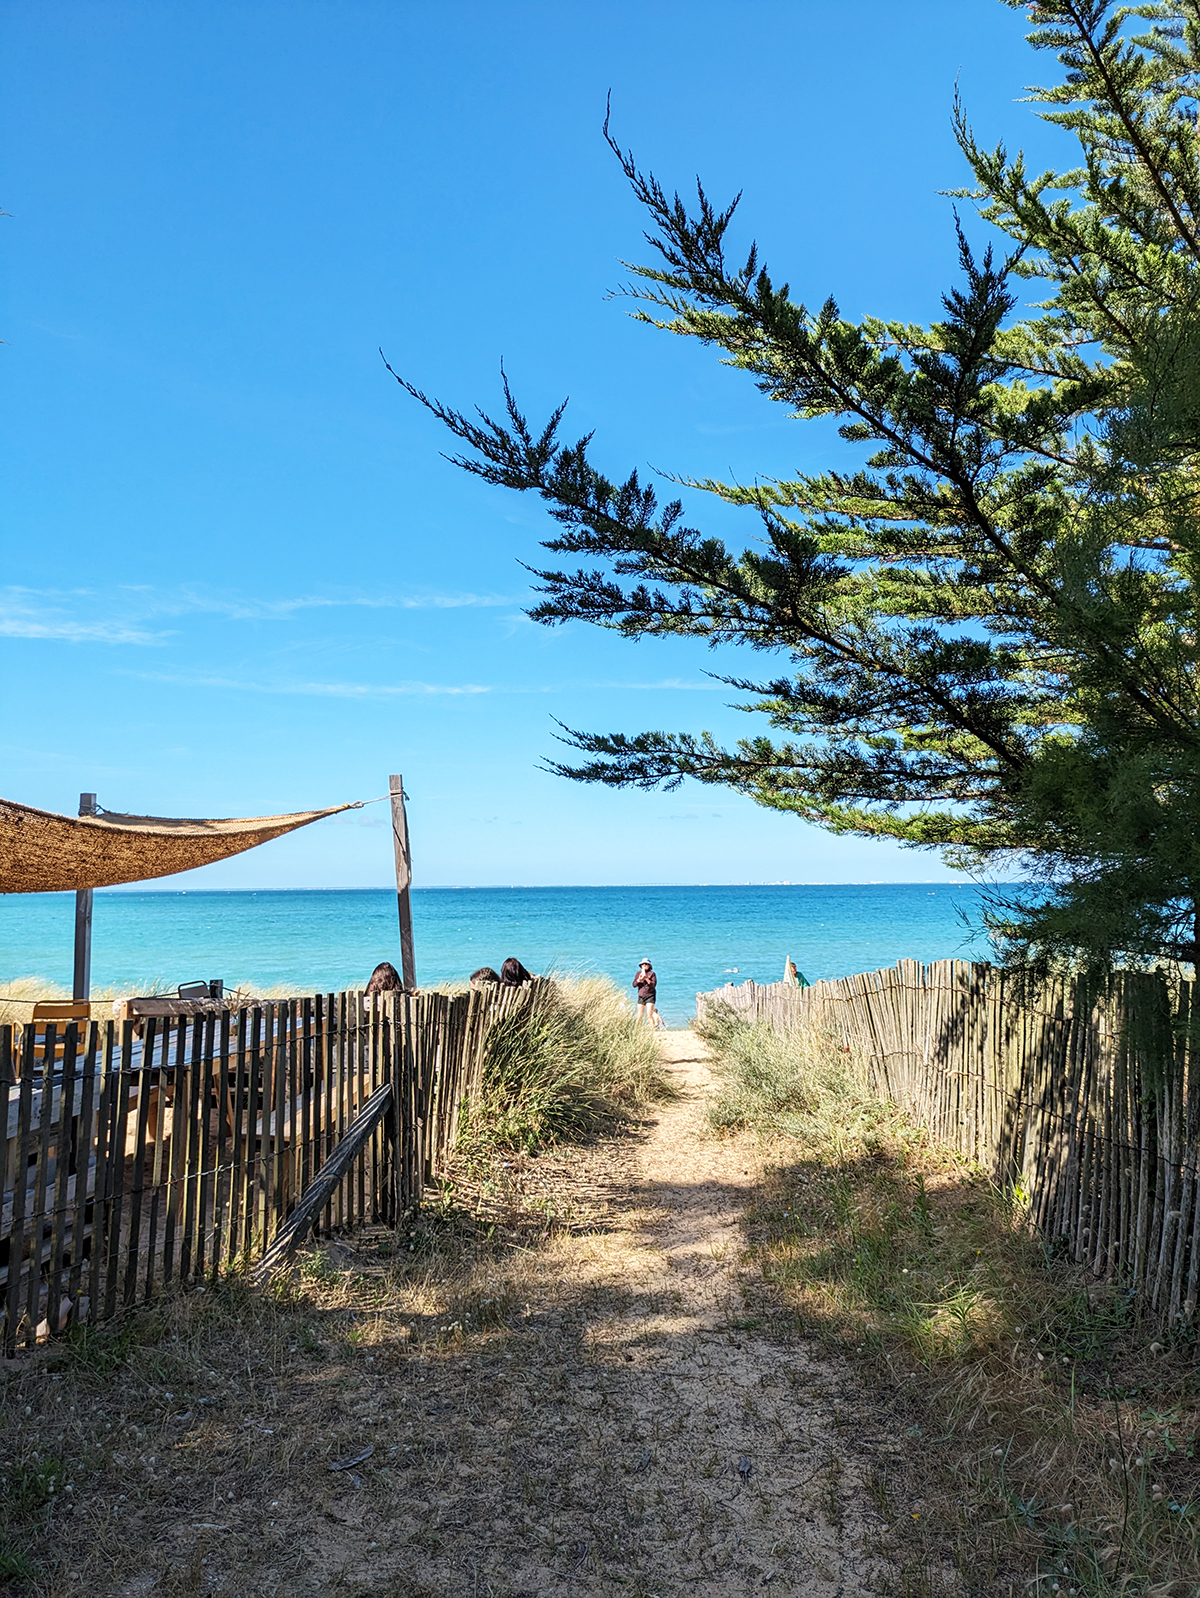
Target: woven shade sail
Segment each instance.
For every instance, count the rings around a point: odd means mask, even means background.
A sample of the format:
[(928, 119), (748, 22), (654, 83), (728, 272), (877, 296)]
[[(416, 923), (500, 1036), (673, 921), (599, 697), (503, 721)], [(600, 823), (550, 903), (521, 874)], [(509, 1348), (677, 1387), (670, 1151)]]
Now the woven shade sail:
[(355, 805), (345, 804), (309, 812), (246, 819), (179, 819), (106, 813), (101, 817), (69, 817), (0, 799), (0, 893), (19, 893), (75, 890), (110, 886), (170, 875), (224, 859)]

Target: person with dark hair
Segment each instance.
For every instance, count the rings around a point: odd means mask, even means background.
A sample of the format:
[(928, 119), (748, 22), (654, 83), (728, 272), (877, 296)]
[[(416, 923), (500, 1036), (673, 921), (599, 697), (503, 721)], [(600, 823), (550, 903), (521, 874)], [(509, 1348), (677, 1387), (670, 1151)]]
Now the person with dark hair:
[(497, 984), (501, 983), (501, 976), (491, 967), (481, 967), (471, 974), (469, 981), (471, 988), (478, 988), (488, 984)]
[(376, 966), (370, 977), (365, 991), (367, 996), (384, 994), (403, 991), (403, 983), (399, 974), (390, 962), (385, 961)]
[(503, 963), (501, 968), (500, 981), (502, 986), (511, 987), (519, 986), (533, 979), (532, 975), (523, 965), (520, 961), (513, 957), (509, 957)]
[(643, 960), (640, 964), (631, 984), (638, 992), (637, 1017), (640, 1021), (644, 1016), (654, 1029), (664, 1024), (656, 1009), (656, 991), (657, 977), (649, 960)]

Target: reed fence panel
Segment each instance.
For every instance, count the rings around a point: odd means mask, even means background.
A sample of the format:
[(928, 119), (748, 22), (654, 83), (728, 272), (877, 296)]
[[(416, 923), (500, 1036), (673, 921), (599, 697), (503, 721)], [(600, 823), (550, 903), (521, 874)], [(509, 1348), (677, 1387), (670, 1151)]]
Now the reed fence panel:
[(1101, 987), (1064, 979), (1037, 986), (992, 966), (958, 961), (900, 962), (896, 967), (810, 985), (743, 983), (696, 996), (701, 1022), (722, 1007), (782, 1030), (810, 1024), (830, 1034), (853, 1055), (869, 1087), (927, 1127), (931, 1135), (987, 1169), (998, 1183), (1020, 1184), (1042, 1238), (1102, 1278), (1126, 1286), (1146, 1317), (1165, 1327), (1194, 1319), (1200, 1287), (1200, 1012), (1197, 985), (1150, 973), (1118, 972)]
[(147, 1300), (169, 1282), (197, 1283), (261, 1259), (366, 1102), (384, 1083), (392, 1086), (390, 1106), (323, 1203), (316, 1230), (328, 1233), (374, 1223), (393, 1224), (416, 1205), (453, 1150), (463, 1101), (479, 1091), (487, 1033), (499, 1019), (536, 998), (541, 982), (518, 988), (477, 990), (467, 995), (330, 993), (204, 1014), (67, 1025), (64, 1030), (0, 1027), (0, 1101), (8, 1111), (0, 1150), (0, 1347), (6, 1353)]

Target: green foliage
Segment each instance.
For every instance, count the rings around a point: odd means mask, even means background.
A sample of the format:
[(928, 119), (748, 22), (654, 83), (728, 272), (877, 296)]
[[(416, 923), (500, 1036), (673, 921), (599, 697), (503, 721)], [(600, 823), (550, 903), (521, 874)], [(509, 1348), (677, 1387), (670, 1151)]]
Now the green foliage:
[(541, 989), (530, 1004), (512, 1012), (493, 1027), (487, 1039), (480, 1100), (465, 1110), (459, 1144), (469, 1151), (491, 1147), (535, 1149), (540, 1145), (584, 1136), (619, 1118), (635, 1106), (670, 1095), (650, 1028), (637, 1023), (613, 986), (600, 978), (556, 982)]
[(846, 1058), (825, 1035), (804, 1029), (780, 1034), (765, 1023), (746, 1024), (730, 1007), (716, 1004), (696, 1030), (711, 1048), (721, 1086), (708, 1105), (709, 1124), (720, 1131), (751, 1127), (777, 1130), (806, 1138), (835, 1126), (842, 1137), (864, 1136), (892, 1115), (889, 1106), (868, 1095), (847, 1068)]
[(28, 1539), (18, 1533), (29, 1533), (32, 1526), (54, 1502), (66, 1483), (66, 1469), (61, 1460), (53, 1456), (35, 1455), (27, 1459), (10, 1465), (0, 1474), (0, 1547), (0, 1583), (12, 1583), (11, 1591), (15, 1592), (35, 1583), (40, 1575), (39, 1565), (26, 1545)]
[(5, 1533), (0, 1533), (0, 1581), (23, 1583), (32, 1583), (37, 1576), (37, 1567), (32, 1557)]
[[(1200, 0), (1122, 7), (1105, 0), (1050, 0), (1031, 6), (1033, 47), (1057, 53), (1066, 79), (1032, 95), (1080, 147), (1076, 170), (1030, 174), (1022, 156), (980, 146), (960, 109), (957, 135), (975, 180), (968, 196), (1012, 248), (1007, 258), (973, 250), (959, 228), (961, 278), (928, 328), (872, 317), (847, 322), (831, 298), (816, 308), (793, 298), (750, 248), (730, 253), (735, 209), (673, 195), (609, 139), (650, 223), (653, 263), (635, 266), (629, 293), (643, 322), (701, 342), (798, 418), (836, 417), (849, 454), (827, 471), (745, 485), (706, 477), (683, 485), (752, 513), (759, 538), (739, 553), (685, 521), (682, 500), (664, 504), (636, 472), (612, 479), (592, 463), (592, 439), (563, 440), (561, 407), (540, 430), (530, 426), (506, 386), (504, 418), (464, 415), (408, 387), (467, 447), (457, 463), (488, 481), (541, 496), (557, 526), (544, 547), (583, 564), (544, 568), (534, 619), (553, 625), (580, 618), (632, 637), (681, 635), (779, 658), (779, 674), (725, 679), (781, 736), (754, 735), (726, 749), (707, 733), (568, 733), (583, 762), (552, 767), (572, 779), (638, 786), (715, 782), (834, 830), (946, 850), (955, 863), (991, 867), (1020, 862), (1039, 891), (996, 903), (992, 926), (1014, 949), (1106, 961), (1116, 954), (1193, 956), (1200, 891), (1200, 705), (1196, 690), (1197, 442), (1200, 435), (1200, 167), (1195, 104), (1200, 65)], [(1044, 298), (1033, 317), (1015, 319), (1019, 280), (1035, 279)]]
[(39, 1457), (10, 1467), (3, 1481), (3, 1500), (9, 1513), (16, 1516), (27, 1515), (43, 1507), (60, 1491), (66, 1480), (65, 1467), (59, 1459), (52, 1457)]

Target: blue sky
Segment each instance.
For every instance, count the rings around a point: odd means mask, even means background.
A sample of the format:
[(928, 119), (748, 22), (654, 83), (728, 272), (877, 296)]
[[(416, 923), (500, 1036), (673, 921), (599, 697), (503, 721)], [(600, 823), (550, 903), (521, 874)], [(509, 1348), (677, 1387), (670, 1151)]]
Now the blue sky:
[[(610, 88), (615, 134), (671, 187), (701, 176), (717, 199), (743, 189), (742, 228), (801, 299), (838, 298), (845, 312), (929, 319), (955, 270), (949, 189), (966, 181), (949, 123), (956, 77), (977, 128), (1048, 161), (1069, 156), (1019, 99), (1024, 84), (1056, 70), (1023, 43), (1023, 17), (993, 0), (828, 0), (553, 3), (171, 3), (8, 3), (3, 9), (3, 326), (5, 563), (0, 588), (3, 795), (66, 811), (89, 788), (111, 809), (190, 815), (267, 814), (383, 794), (392, 769), (404, 771), (420, 884), (923, 880), (948, 875), (937, 856), (832, 837), (709, 788), (650, 795), (578, 787), (537, 770), (553, 745), (554, 718), (590, 729), (751, 730), (705, 673), (722, 664), (693, 644), (628, 642), (582, 626), (547, 631), (523, 617), (543, 513), (450, 468), (437, 425), (396, 388), (377, 355), (455, 405), (495, 405), (502, 358), (520, 400), (536, 416), (569, 393), (573, 430), (596, 429), (595, 458), (615, 474), (637, 467), (749, 479), (829, 460), (831, 430), (791, 421), (709, 353), (632, 323), (607, 293), (622, 282), (620, 259), (644, 256), (639, 213), (599, 131)], [(191, 876), (195, 887), (384, 885), (392, 868), (383, 808), (376, 805)], [(750, 522), (702, 503), (693, 515), (732, 539), (755, 536)]]

